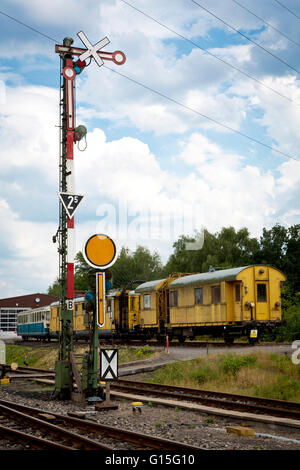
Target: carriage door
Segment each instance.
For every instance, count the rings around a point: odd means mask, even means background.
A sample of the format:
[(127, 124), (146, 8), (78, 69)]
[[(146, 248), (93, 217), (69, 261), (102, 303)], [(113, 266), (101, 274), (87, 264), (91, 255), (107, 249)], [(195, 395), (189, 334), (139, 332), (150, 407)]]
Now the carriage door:
[(128, 294), (124, 293), (122, 293), (119, 298), (119, 302), (120, 320), (120, 326), (122, 331), (127, 331), (128, 329)]
[(257, 321), (264, 320), (268, 320), (269, 316), (269, 300), (268, 283), (263, 281), (256, 281), (256, 296), (255, 311), (256, 315), (254, 315), (254, 319), (259, 320)]
[(242, 319), (242, 312), (241, 293), (241, 289), (242, 285), (241, 282), (236, 282), (238, 283), (234, 283), (234, 293), (233, 291), (234, 299), (234, 320), (237, 321), (241, 321)]

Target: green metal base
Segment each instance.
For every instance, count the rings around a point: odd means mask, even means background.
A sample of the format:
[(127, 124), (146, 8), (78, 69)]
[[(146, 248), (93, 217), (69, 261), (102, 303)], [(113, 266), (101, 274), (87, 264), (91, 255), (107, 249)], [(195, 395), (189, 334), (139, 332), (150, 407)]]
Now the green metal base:
[(55, 386), (56, 392), (60, 399), (69, 399), (71, 391), (71, 369), (69, 361), (65, 360), (66, 361), (57, 361), (55, 367)]

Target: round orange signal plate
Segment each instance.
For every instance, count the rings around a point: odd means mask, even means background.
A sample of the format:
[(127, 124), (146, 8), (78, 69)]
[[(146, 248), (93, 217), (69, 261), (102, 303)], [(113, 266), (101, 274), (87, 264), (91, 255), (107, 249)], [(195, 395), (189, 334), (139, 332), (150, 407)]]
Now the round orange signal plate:
[(95, 234), (90, 237), (85, 244), (84, 251), (85, 258), (88, 264), (96, 268), (105, 268), (109, 266), (114, 262), (116, 255), (116, 247), (114, 241), (108, 236), (104, 234)]

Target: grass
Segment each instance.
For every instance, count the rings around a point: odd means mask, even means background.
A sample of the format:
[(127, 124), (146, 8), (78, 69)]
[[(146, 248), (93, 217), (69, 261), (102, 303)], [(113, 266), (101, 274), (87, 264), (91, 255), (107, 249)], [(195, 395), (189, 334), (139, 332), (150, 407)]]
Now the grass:
[[(53, 369), (58, 356), (58, 348), (36, 347), (17, 345), (8, 345), (6, 347), (6, 363), (9, 364), (16, 362), (20, 366), (26, 365), (29, 367), (33, 367), (49, 369)], [(152, 357), (156, 353), (151, 350), (149, 346), (144, 346), (137, 348), (119, 348), (119, 362), (120, 364)], [(83, 354), (89, 350), (87, 346), (76, 345), (75, 348), (76, 353)]]
[(230, 354), (216, 355), (187, 361), (169, 364), (164, 367), (153, 372), (151, 378), (147, 381), (165, 384), (176, 385), (185, 387), (203, 389), (261, 397), (300, 402), (300, 365), (294, 365), (291, 360), (290, 356), (282, 356), (278, 354), (258, 353), (249, 355), (232, 353)]

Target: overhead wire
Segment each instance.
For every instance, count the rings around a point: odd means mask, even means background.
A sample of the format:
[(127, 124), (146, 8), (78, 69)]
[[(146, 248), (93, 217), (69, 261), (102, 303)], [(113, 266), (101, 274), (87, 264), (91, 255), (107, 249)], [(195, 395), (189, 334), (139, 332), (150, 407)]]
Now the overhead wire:
[(11, 19), (25, 27), (50, 40), (54, 42), (58, 42), (56, 40), (49, 36), (32, 27), (25, 23), (24, 23), (17, 19), (11, 16), (0, 10), (0, 14), (1, 14)]
[(294, 101), (294, 100), (283, 94), (271, 87), (267, 85), (258, 79), (222, 58), (213, 53), (207, 49), (204, 48), (192, 40), (179, 33), (176, 31), (150, 15), (139, 9), (127, 1), (125, 0), (120, 0), (125, 4), (147, 17), (166, 29), (178, 36), (187, 41), (199, 49), (235, 70), (259, 84), (263, 87), (273, 92), (279, 96), (285, 99), (299, 107), (300, 105)]
[[(299, 162), (299, 159), (291, 155), (281, 151), (265, 143), (231, 127), (223, 123), (192, 108), (169, 96), (142, 83), (135, 79), (104, 65), (105, 68), (109, 70), (146, 89), (162, 97), (171, 102), (175, 103), (183, 108), (192, 112), (220, 126), (245, 138), (270, 150), (290, 159), (292, 159)], [(26, 24), (0, 11), (1, 13), (20, 24), (45, 37), (52, 41), (57, 42), (56, 40), (46, 35)]]
[(222, 123), (221, 122), (198, 111), (171, 97), (140, 82), (135, 79), (104, 65), (104, 67), (115, 73), (144, 88), (186, 109), (216, 124), (221, 127), (233, 132), (247, 139), (263, 146), (266, 148), (293, 160), (300, 161), (299, 159), (277, 149), (250, 136), (227, 125)]
[(300, 18), (296, 13), (289, 9), (286, 5), (282, 4), (279, 0), (274, 0), (276, 3), (280, 5), (280, 6), (288, 11), (297, 18), (300, 19)]
[(192, 3), (196, 5), (221, 22), (226, 26), (252, 43), (273, 57), (292, 70), (299, 74), (300, 74), (300, 71), (276, 55), (271, 52), (263, 46), (258, 43), (231, 25), (221, 18), (199, 3), (195, 0), (190, 0)]
[(300, 47), (300, 44), (288, 36), (277, 28), (275, 27), (264, 19), (259, 16), (255, 13), (247, 8), (236, 0), (232, 0), (233, 2), (246, 11), (255, 17), (260, 20), (269, 27), (277, 32), (284, 37), (297, 46)]

